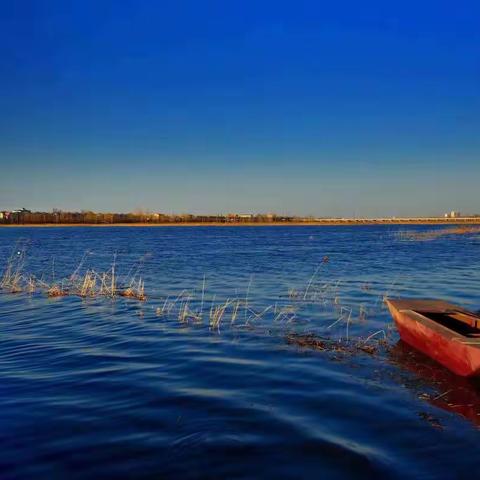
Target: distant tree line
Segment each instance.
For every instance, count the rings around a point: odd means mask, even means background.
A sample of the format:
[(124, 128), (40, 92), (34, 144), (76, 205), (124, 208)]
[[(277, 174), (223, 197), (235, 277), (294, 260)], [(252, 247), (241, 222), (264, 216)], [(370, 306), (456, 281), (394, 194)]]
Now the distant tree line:
[(70, 212), (56, 210), (52, 212), (31, 212), (27, 211), (13, 212), (1, 212), (0, 217), (0, 224), (120, 224), (131, 224), (140, 223), (163, 224), (192, 223), (266, 223), (298, 221), (302, 219), (296, 217), (280, 216), (271, 214), (265, 215), (260, 214), (256, 215), (193, 215), (189, 214), (173, 215), (158, 213), (99, 213), (90, 211)]
[(87, 224), (99, 225), (118, 224), (171, 224), (194, 223), (240, 224), (299, 223), (303, 222), (340, 224), (345, 223), (367, 224), (384, 223), (448, 223), (480, 223), (480, 216), (474, 215), (468, 217), (452, 218), (435, 217), (401, 218), (372, 219), (362, 218), (353, 219), (343, 218), (322, 218), (287, 216), (282, 216), (274, 214), (239, 214), (217, 215), (199, 215), (185, 214), (177, 215), (171, 214), (142, 212), (124, 213), (99, 213), (91, 211), (71, 212), (56, 210), (49, 212), (34, 212), (24, 209), (10, 212), (0, 210), (0, 224), (13, 225), (55, 224), (64, 225)]

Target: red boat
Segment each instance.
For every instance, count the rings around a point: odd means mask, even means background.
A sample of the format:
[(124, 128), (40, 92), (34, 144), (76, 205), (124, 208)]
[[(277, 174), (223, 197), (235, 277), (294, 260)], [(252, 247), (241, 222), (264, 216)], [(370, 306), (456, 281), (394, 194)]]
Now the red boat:
[(386, 302), (395, 322), (401, 338), (406, 343), (430, 357), (458, 375), (467, 377), (480, 375), (480, 316), (474, 313), (457, 306), (441, 300), (395, 299), (388, 299)]

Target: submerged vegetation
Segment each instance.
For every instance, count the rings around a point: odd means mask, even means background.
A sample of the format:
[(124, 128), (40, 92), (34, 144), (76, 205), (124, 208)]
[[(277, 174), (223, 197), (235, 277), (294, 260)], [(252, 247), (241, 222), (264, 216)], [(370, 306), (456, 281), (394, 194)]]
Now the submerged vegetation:
[(382, 330), (384, 337), (379, 341), (368, 343), (373, 336), (367, 337), (367, 339), (355, 339), (354, 341), (342, 342), (335, 341), (330, 338), (326, 338), (313, 334), (304, 334), (290, 333), (285, 336), (287, 344), (315, 350), (331, 352), (342, 355), (350, 355), (360, 353), (362, 352), (371, 355), (378, 353), (382, 347), (387, 347), (389, 344), (387, 340), (386, 333)]

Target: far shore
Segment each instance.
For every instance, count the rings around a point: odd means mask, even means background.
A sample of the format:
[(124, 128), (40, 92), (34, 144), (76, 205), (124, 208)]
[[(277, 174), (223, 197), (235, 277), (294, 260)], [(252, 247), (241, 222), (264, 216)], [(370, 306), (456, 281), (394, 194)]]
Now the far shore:
[(36, 224), (0, 224), (0, 228), (31, 228), (88, 227), (194, 227), (246, 227), (287, 226), (351, 226), (384, 225), (474, 225), (480, 224), (480, 218), (476, 219), (460, 219), (430, 220), (412, 219), (376, 220), (329, 220), (318, 222), (250, 222), (239, 223), (215, 222), (154, 223), (82, 223), (74, 224), (58, 223)]

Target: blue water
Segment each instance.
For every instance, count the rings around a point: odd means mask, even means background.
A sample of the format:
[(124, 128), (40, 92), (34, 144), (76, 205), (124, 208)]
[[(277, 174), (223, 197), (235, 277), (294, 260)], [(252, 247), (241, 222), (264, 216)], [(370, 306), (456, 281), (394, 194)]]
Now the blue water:
[[(25, 255), (24, 275), (33, 274), (48, 284), (59, 283), (78, 268), (79, 274), (89, 268), (107, 272), (115, 258), (115, 271), (121, 282), (133, 277), (133, 271), (145, 281), (146, 302), (123, 298), (46, 297), (45, 292), (0, 293), (0, 479), (109, 478), (374, 478), (468, 478), (480, 468), (480, 454), (477, 412), (480, 419), (480, 387), (474, 382), (458, 379), (399, 342), (382, 300), (386, 296), (440, 297), (479, 311), (480, 263), (480, 239), (479, 235), (447, 236), (431, 241), (408, 241), (396, 234), (406, 226), (351, 227), (19, 228), (0, 229), (0, 263), (5, 265), (12, 254)], [(363, 341), (376, 346), (379, 339), (388, 339), (374, 355), (360, 352), (345, 355), (303, 348), (287, 341), (288, 335), (312, 332), (344, 345)], [(232, 302), (219, 325), (210, 325), (210, 310), (241, 298), (238, 316), (232, 321)], [(179, 312), (186, 303), (192, 311), (202, 312), (202, 319), (180, 319)], [(435, 227), (407, 227), (421, 232)]]

